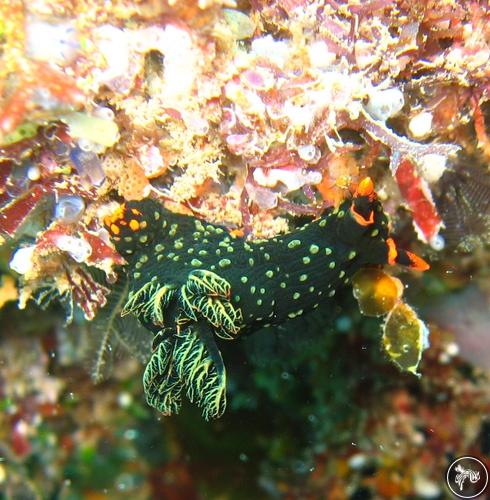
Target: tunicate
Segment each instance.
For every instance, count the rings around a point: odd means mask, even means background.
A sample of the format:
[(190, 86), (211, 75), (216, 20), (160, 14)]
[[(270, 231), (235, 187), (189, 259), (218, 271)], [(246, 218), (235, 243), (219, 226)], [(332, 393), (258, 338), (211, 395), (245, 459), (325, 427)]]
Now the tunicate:
[(66, 159), (69, 155), (70, 150), (70, 146), (59, 138), (55, 137), (50, 142), (50, 152), (58, 158), (62, 159)]
[(253, 36), (256, 27), (254, 22), (244, 13), (234, 9), (225, 8), (222, 12), (226, 22), (228, 25), (235, 39), (239, 40), (249, 38)]
[(404, 105), (404, 95), (399, 89), (394, 88), (384, 90), (372, 89), (369, 93), (369, 99), (365, 107), (365, 108), (372, 117), (383, 122), (399, 113)]
[(68, 235), (64, 235), (59, 237), (57, 241), (57, 245), (60, 250), (65, 251), (77, 262), (83, 262), (89, 257), (92, 252), (91, 246), (84, 240), (80, 238), (75, 237)]
[(389, 314), (383, 329), (383, 347), (390, 358), (401, 370), (410, 372), (417, 375), (417, 369), (423, 352), (429, 345), (429, 333), (427, 328), (410, 306), (400, 301)]
[(7, 183), (6, 190), (9, 196), (14, 197), (20, 196), (23, 193), (29, 188), (32, 180), (29, 174), (30, 170), (36, 167), (36, 165), (28, 161), (18, 166), (15, 166), (10, 175)]
[(93, 116), (107, 120), (114, 120), (115, 115), (112, 109), (108, 107), (104, 106), (97, 106), (93, 111)]
[(432, 248), (437, 251), (439, 251), (443, 250), (445, 246), (445, 242), (444, 238), (441, 235), (437, 234), (436, 235), (432, 237), (429, 243)]
[(9, 264), (10, 268), (16, 272), (20, 274), (25, 274), (31, 270), (33, 266), (32, 258), (35, 250), (35, 246), (28, 246), (19, 249), (15, 252)]
[(98, 186), (102, 185), (105, 179), (105, 174), (102, 168), (101, 161), (95, 153), (91, 151), (83, 151), (79, 148), (75, 146), (70, 153), (70, 157), (78, 172), (81, 178), (93, 185)]
[(446, 170), (447, 157), (443, 155), (430, 153), (425, 155), (421, 157), (418, 163), (420, 173), (425, 180), (430, 183), (433, 183), (438, 181)]
[(92, 152), (97, 154), (101, 154), (107, 149), (103, 146), (86, 139), (82, 138), (77, 141), (78, 146), (82, 151), (87, 152)]
[(352, 278), (353, 290), (353, 295), (358, 301), (360, 310), (364, 315), (371, 316), (381, 316), (386, 314), (393, 309), (401, 297), (403, 292), (403, 286), (397, 278), (393, 277), (381, 270), (377, 269), (366, 268), (358, 271)]
[(321, 151), (314, 145), (305, 145), (298, 147), (298, 154), (300, 158), (308, 163), (312, 164), (316, 164), (319, 160), (321, 156)]
[(103, 146), (108, 147), (113, 146), (119, 137), (119, 132), (117, 124), (112, 120), (98, 117), (79, 112), (71, 112), (60, 116), (60, 119), (68, 125), (69, 129), (69, 133), (72, 138), (80, 139), (82, 138)]
[(413, 137), (418, 139), (426, 137), (430, 133), (432, 129), (432, 122), (433, 118), (432, 113), (428, 112), (421, 112), (410, 119), (408, 126), (410, 133)]
[(80, 196), (72, 195), (63, 195), (59, 197), (59, 198), (57, 203), (55, 207), (55, 218), (62, 222), (67, 224), (76, 222), (79, 220), (85, 209), (85, 205), (84, 201)]
[(27, 170), (27, 177), (32, 181), (36, 181), (40, 179), (41, 175), (41, 171), (38, 165), (31, 165)]

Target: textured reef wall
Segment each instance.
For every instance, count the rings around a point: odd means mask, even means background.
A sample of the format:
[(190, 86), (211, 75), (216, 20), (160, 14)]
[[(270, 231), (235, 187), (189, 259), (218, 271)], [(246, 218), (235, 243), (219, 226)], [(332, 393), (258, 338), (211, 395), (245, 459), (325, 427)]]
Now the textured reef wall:
[[(242, 498), (260, 495), (290, 498), (443, 498), (443, 472), (454, 456), (473, 454), (487, 459), (490, 452), (488, 244), (490, 240), (490, 11), (486, 2), (456, 0), (192, 1), (39, 1), (0, 2), (0, 367), (0, 492), (11, 498), (198, 498), (203, 495)], [(228, 394), (228, 408), (219, 421), (205, 422), (186, 398), (200, 405), (205, 418), (223, 415)]]

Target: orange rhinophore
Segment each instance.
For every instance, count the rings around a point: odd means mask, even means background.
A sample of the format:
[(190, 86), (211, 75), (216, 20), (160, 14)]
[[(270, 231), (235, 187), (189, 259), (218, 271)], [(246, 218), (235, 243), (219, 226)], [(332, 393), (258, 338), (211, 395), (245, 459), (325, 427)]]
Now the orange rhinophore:
[(374, 213), (371, 207), (371, 203), (376, 200), (376, 195), (373, 182), (370, 177), (365, 177), (359, 184), (355, 192), (353, 202), (350, 209), (352, 216), (357, 223), (362, 226), (367, 226), (374, 223)]
[(411, 252), (405, 251), (405, 253), (408, 258), (410, 262), (410, 267), (413, 269), (421, 271), (426, 271), (426, 270), (430, 269), (430, 265), (423, 259), (415, 254)]
[(393, 239), (389, 237), (386, 241), (388, 249), (388, 263), (391, 265), (398, 264), (406, 266), (412, 269), (420, 271), (424, 271), (429, 270), (430, 266), (425, 260), (413, 253), (402, 249), (398, 249)]
[(361, 181), (358, 186), (356, 192), (356, 196), (367, 196), (371, 197), (374, 193), (375, 195), (374, 188), (374, 184), (371, 178), (367, 177)]

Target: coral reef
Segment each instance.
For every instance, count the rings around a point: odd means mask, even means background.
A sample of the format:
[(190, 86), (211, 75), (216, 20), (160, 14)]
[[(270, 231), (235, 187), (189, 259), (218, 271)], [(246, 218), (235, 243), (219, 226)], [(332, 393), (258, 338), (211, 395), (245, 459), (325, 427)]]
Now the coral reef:
[[(12, 497), (35, 498), (44, 490), (54, 496), (97, 495), (107, 487), (111, 496), (197, 498), (200, 479), (207, 494), (229, 496), (237, 485), (213, 487), (213, 459), (193, 481), (199, 466), (185, 456), (216, 456), (205, 437), (208, 428), (217, 442), (225, 429), (234, 443), (243, 439), (234, 426), (246, 419), (251, 442), (231, 447), (236, 456), (224, 468), (240, 479), (242, 468), (259, 479), (243, 493), (244, 499), (260, 492), (273, 496), (313, 498), (327, 494), (330, 498), (407, 497), (437, 498), (445, 493), (436, 487), (448, 455), (474, 452), (488, 456), (488, 436), (485, 352), (488, 336), (479, 335), (479, 357), (461, 320), (441, 321), (441, 312), (462, 300), (476, 323), (488, 326), (488, 291), (490, 112), (490, 10), (487, 2), (456, 0), (314, 0), (260, 1), (188, 0), (156, 2), (151, 0), (0, 2), (0, 308), (6, 320), (2, 325), (1, 436), (0, 486)], [(153, 207), (171, 223), (162, 238), (187, 265), (201, 249), (171, 234), (177, 220), (212, 228), (238, 245), (259, 248), (302, 235), (333, 213), (348, 212), (349, 232), (371, 220), (365, 206), (350, 212), (349, 208), (372, 177), (392, 237), (379, 233), (387, 255), (370, 261), (363, 244), (353, 249), (371, 265), (351, 270), (352, 287), (338, 287), (331, 306), (301, 319), (307, 326), (278, 326), (230, 345), (219, 343), (228, 367), (229, 413), (221, 423), (200, 424), (191, 406), (176, 419), (155, 420), (136, 381), (146, 362), (152, 381), (170, 351), (168, 331), (163, 330), (163, 312), (177, 318), (169, 293), (152, 288), (154, 308), (140, 302), (143, 284), (134, 278), (148, 242), (123, 241), (128, 229), (150, 223), (151, 217), (122, 225), (125, 207)], [(219, 322), (193, 287), (180, 291), (182, 307), (193, 322), (207, 310), (211, 324), (240, 317), (229, 300), (243, 284), (232, 277), (203, 281), (224, 308)], [(298, 428), (297, 440), (272, 436), (256, 415), (267, 416), (274, 430)], [(196, 336), (180, 342), (206, 364), (209, 358)], [(108, 380), (95, 388), (83, 372), (82, 351), (88, 351), (95, 380)], [(418, 254), (432, 265), (423, 276), (386, 263), (425, 267)], [(144, 457), (145, 430), (163, 444)], [(181, 265), (156, 269), (170, 284), (169, 273), (183, 274)], [(253, 347), (270, 355), (267, 363), (254, 358)], [(294, 268), (294, 248), (280, 269)], [(425, 443), (424, 468), (414, 460)], [(132, 354), (121, 363), (114, 354), (119, 349)], [(191, 438), (184, 438), (184, 423), (192, 422)], [(134, 433), (127, 436), (120, 431), (129, 420)], [(131, 316), (120, 316), (130, 310), (140, 316), (142, 326)], [(398, 369), (423, 374), (421, 379), (402, 374)], [(208, 264), (235, 260), (224, 254)], [(159, 408), (176, 411), (178, 404), (170, 403)], [(298, 339), (294, 327), (304, 331), (306, 340)], [(179, 383), (166, 386), (175, 397)], [(248, 373), (240, 367), (246, 358), (251, 366)], [(283, 311), (294, 312), (284, 297)], [(427, 326), (431, 332), (431, 347), (427, 349)], [(216, 444), (223, 457), (231, 452)]]

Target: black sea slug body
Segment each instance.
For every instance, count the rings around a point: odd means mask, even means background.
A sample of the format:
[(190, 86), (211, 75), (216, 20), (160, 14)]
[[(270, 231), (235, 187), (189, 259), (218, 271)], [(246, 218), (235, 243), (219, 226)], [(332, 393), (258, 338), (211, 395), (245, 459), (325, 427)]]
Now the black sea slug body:
[(118, 251), (126, 258), (130, 292), (122, 314), (134, 314), (141, 323), (154, 333), (153, 352), (144, 374), (143, 382), (148, 403), (167, 415), (179, 411), (183, 390), (191, 401), (201, 406), (205, 419), (221, 416), (226, 406), (226, 371), (214, 336), (229, 340), (264, 326), (279, 324), (321, 306), (363, 266), (397, 262), (422, 269), (425, 263), (412, 254), (397, 250), (388, 234), (388, 220), (375, 194), (370, 179), (365, 179), (352, 199), (344, 202), (338, 209), (329, 211), (320, 218), (289, 234), (267, 240), (250, 241), (230, 235), (225, 229), (194, 218), (170, 213), (158, 203), (150, 200), (128, 203), (106, 221)]

